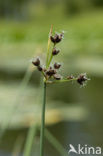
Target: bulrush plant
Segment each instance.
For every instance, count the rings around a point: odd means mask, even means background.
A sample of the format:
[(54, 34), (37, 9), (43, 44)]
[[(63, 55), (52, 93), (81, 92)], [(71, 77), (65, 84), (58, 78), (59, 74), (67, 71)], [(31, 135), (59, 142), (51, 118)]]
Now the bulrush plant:
[[(59, 74), (59, 69), (62, 68), (61, 64), (56, 61), (54, 62), (56, 63), (52, 64), (52, 60), (57, 57), (55, 56), (58, 55), (62, 52), (58, 49), (57, 50), (57, 45), (62, 41), (64, 37), (64, 33), (63, 32), (59, 34), (57, 33), (56, 32), (53, 36), (52, 33), (52, 27), (51, 27), (49, 35), (48, 44), (47, 52), (46, 61), (45, 65), (42, 65), (41, 62), (40, 58), (38, 57), (34, 59), (33, 58), (32, 64), (37, 67), (38, 71), (40, 71), (42, 73), (43, 77), (43, 98), (42, 111), (41, 124), (40, 141), (40, 156), (44, 156), (44, 137), (45, 121), (45, 113), (46, 97), (46, 92), (47, 86), (48, 84), (59, 83), (74, 81), (75, 81), (81, 85), (81, 86), (85, 86), (84, 85), (87, 80), (89, 80), (86, 75), (87, 74), (81, 74), (77, 77), (71, 76), (73, 75), (68, 75), (67, 77), (63, 77), (63, 76)], [(50, 50), (50, 44), (52, 44), (52, 49), (50, 53)]]

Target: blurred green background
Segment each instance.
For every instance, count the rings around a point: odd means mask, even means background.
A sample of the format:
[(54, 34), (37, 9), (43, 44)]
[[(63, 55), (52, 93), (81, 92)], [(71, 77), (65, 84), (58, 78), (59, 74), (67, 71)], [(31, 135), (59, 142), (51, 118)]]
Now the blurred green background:
[[(63, 29), (65, 33), (63, 42), (57, 45), (61, 50), (61, 52), (53, 61), (57, 60), (63, 64), (61, 72), (65, 76), (69, 74), (77, 75), (80, 73), (87, 73), (88, 77), (91, 79), (85, 87), (81, 88), (76, 82), (72, 83), (49, 85), (47, 89), (47, 103), (46, 124), (51, 133), (52, 133), (68, 152), (69, 145), (70, 143), (76, 146), (80, 143), (83, 144), (88, 144), (92, 146), (98, 146), (103, 147), (103, 127), (102, 123), (103, 119), (103, 104), (102, 100), (103, 92), (103, 0), (48, 0), (4, 0), (0, 2), (0, 156), (6, 155), (9, 156), (17, 156), (22, 155), (28, 132), (30, 126), (34, 124), (40, 125), (40, 119), (42, 96), (42, 85), (41, 80), (42, 78), (40, 74), (31, 64), (31, 59), (39, 55), (44, 62), (47, 48), (48, 34), (52, 23), (53, 25), (53, 32), (61, 32)], [(60, 155), (46, 139), (46, 141), (45, 154), (49, 156), (58, 156)], [(34, 140), (31, 155), (39, 156), (39, 130)]]

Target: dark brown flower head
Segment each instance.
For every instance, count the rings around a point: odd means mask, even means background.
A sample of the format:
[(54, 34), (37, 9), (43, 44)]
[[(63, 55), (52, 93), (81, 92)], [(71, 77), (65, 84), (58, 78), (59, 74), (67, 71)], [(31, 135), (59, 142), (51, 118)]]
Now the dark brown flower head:
[(44, 69), (40, 66), (38, 66), (38, 70), (41, 71)]
[(56, 70), (52, 69), (52, 67), (50, 67), (49, 70), (46, 71), (46, 74), (49, 76), (54, 76), (52, 75), (56, 74)]
[(89, 80), (86, 75), (87, 74), (80, 74), (77, 79), (77, 82), (81, 85), (82, 85), (88, 80)]
[(61, 51), (55, 48), (53, 48), (52, 55), (56, 55)]
[(59, 34), (55, 34), (54, 36), (50, 36), (51, 41), (55, 44), (60, 42), (63, 38), (63, 33)]
[(70, 80), (74, 78), (74, 76), (70, 75), (72, 76), (67, 76), (67, 79), (71, 79)]
[(52, 70), (53, 69), (51, 65), (49, 68), (49, 70)]
[(59, 63), (54, 63), (54, 67), (55, 69), (59, 69), (61, 66), (61, 64)]
[(40, 64), (40, 60), (41, 59), (37, 58), (36, 59), (32, 61), (32, 64), (36, 66), (39, 66)]
[(55, 74), (53, 75), (54, 79), (59, 80), (61, 80), (61, 75), (59, 74)]

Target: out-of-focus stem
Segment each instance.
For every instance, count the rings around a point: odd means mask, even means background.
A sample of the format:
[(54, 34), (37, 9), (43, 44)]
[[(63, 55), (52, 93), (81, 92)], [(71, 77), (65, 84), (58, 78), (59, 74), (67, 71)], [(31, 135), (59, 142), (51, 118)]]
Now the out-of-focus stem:
[(59, 152), (61, 156), (67, 156), (68, 155), (65, 149), (64, 148), (54, 136), (46, 129), (45, 130), (45, 135), (47, 139), (55, 149)]
[(29, 128), (28, 132), (27, 139), (25, 144), (23, 156), (30, 156), (33, 142), (34, 138), (36, 135), (37, 129), (37, 125), (33, 125)]

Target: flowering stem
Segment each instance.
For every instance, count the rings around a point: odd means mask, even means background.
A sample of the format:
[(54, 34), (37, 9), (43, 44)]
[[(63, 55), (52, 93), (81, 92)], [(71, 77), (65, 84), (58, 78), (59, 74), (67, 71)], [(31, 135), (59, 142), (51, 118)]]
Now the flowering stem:
[(43, 99), (42, 112), (41, 122), (41, 126), (40, 139), (40, 156), (44, 156), (44, 137), (45, 123), (45, 112), (46, 98), (46, 82), (44, 82), (43, 93)]
[(48, 65), (49, 53), (50, 46), (51, 40), (50, 39), (50, 35), (52, 35), (52, 32), (53, 26), (52, 24), (50, 29), (48, 41), (47, 52), (46, 64), (46, 68)]
[[(53, 58), (53, 56), (52, 51), (50, 57), (50, 58), (47, 65), (47, 69), (49, 67), (51, 62)], [(53, 52), (53, 50), (55, 46), (55, 45), (54, 43), (52, 50)]]
[(48, 67), (47, 65), (48, 68), (52, 60), (53, 56), (51, 53), (50, 59), (48, 63)]
[(65, 82), (74, 81), (78, 79), (76, 78), (72, 78), (74, 79), (63, 79), (58, 81), (58, 80), (52, 82), (54, 83), (58, 83)]
[(46, 81), (46, 76), (44, 72), (42, 70), (42, 74), (44, 77)]
[(56, 83), (60, 83), (72, 81), (76, 81), (77, 79), (78, 78), (75, 78), (71, 79), (65, 79), (52, 81), (48, 81), (45, 83), (49, 84)]

